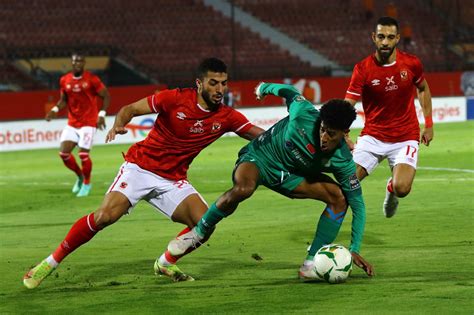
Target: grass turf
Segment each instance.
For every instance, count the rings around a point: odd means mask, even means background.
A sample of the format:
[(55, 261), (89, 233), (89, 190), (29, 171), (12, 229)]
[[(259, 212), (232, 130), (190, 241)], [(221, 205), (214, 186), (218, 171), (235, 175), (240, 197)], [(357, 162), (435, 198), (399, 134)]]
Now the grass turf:
[[(389, 220), (383, 217), (381, 208), (386, 180), (390, 172), (385, 162), (362, 183), (367, 207), (367, 222), (362, 254), (374, 265), (377, 275), (369, 280), (360, 269), (355, 268), (347, 284), (301, 283), (296, 276), (324, 205), (316, 201), (287, 199), (263, 187), (241, 205), (235, 214), (221, 222), (208, 244), (181, 260), (180, 268), (197, 278), (196, 282), (176, 283), (153, 275), (153, 262), (182, 227), (159, 214), (142, 201), (131, 214), (101, 232), (91, 241), (66, 259), (57, 270), (35, 290), (26, 290), (22, 284), (22, 277), (29, 267), (50, 254), (64, 237), (74, 221), (97, 208), (122, 161), (121, 152), (129, 146), (115, 145), (95, 146), (91, 156), (94, 162), (92, 195), (86, 198), (76, 198), (70, 191), (74, 181), (73, 173), (63, 167), (55, 149), (0, 153), (0, 237), (1, 241), (0, 262), (0, 314), (49, 313), (61, 314), (110, 313), (130, 314), (155, 313), (323, 313), (444, 313), (466, 314), (474, 312), (474, 256), (473, 243), (474, 217), (474, 122), (436, 125), (435, 139), (430, 147), (420, 146), (419, 169), (410, 195), (401, 201), (397, 215)], [(231, 185), (231, 172), (238, 150), (246, 141), (236, 138), (223, 138), (202, 152), (192, 164), (188, 178), (210, 204)], [(351, 215), (344, 224), (336, 242), (349, 246)], [(255, 253), (264, 259), (255, 261)]]

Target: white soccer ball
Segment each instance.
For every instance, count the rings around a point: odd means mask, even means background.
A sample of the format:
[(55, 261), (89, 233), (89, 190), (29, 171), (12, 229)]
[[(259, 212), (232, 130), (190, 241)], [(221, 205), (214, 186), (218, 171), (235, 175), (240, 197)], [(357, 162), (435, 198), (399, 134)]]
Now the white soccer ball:
[(345, 282), (352, 270), (352, 256), (349, 250), (344, 247), (344, 246), (336, 244), (331, 244), (323, 246), (319, 249), (314, 258), (314, 272), (322, 279), (331, 284)]

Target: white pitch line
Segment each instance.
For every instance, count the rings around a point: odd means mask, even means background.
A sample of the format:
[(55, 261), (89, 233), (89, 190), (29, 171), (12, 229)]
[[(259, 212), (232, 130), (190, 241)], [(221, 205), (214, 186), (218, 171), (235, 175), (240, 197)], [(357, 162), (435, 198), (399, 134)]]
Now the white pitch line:
[[(14, 184), (5, 182), (0, 182), (0, 186), (8, 185), (21, 186), (72, 186), (73, 184), (74, 183), (68, 182), (23, 182)], [(108, 182), (104, 182), (103, 185), (110, 185), (110, 183)], [(97, 184), (100, 185), (100, 183)]]
[(429, 182), (433, 181), (433, 182), (437, 181), (442, 182), (453, 182), (470, 181), (474, 181), (474, 177), (468, 178), (455, 178), (451, 179), (441, 178), (421, 178), (415, 177), (415, 182), (421, 182), (419, 181)]
[(474, 173), (474, 170), (470, 169), (464, 169), (450, 168), (446, 168), (428, 167), (417, 167), (417, 169), (426, 170), (443, 171), (457, 172)]

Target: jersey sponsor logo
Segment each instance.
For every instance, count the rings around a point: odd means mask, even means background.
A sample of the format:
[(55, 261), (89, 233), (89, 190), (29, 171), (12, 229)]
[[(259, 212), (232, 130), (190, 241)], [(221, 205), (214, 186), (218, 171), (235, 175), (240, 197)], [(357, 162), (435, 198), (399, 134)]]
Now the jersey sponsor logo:
[(82, 88), (85, 89), (88, 87), (88, 83), (87, 82), (83, 82), (82, 84)]
[(394, 76), (389, 77), (391, 78), (387, 77), (386, 76), (387, 84), (387, 85), (394, 84), (395, 84), (394, 77)]
[(195, 124), (194, 123), (194, 127), (203, 127), (203, 120), (197, 120)]
[(398, 85), (395, 83), (394, 76), (390, 76), (392, 77), (386, 77), (387, 83), (385, 89), (385, 91), (391, 91), (396, 90), (398, 89)]
[(349, 178), (349, 184), (350, 190), (355, 190), (360, 188), (360, 182), (357, 177), (356, 174), (352, 174)]
[(221, 126), (221, 123), (219, 122), (213, 122), (211, 132), (218, 132), (216, 131), (220, 130)]
[(120, 187), (122, 189), (124, 189), (129, 185), (125, 182), (121, 182)]
[(77, 93), (82, 91), (80, 85), (78, 84), (74, 84), (72, 90), (73, 92), (77, 92)]
[(66, 89), (70, 90), (71, 89), (71, 85), (69, 84), (67, 84), (66, 87)]
[(400, 76), (403, 81), (406, 81), (408, 78), (408, 71), (406, 70), (401, 70), (400, 72)]
[(182, 112), (177, 112), (176, 118), (181, 119), (179, 120), (184, 120), (186, 118), (186, 114)]
[(199, 134), (204, 133), (203, 124), (203, 120), (196, 120), (192, 128), (191, 126), (189, 130), (191, 134), (192, 133)]
[(380, 80), (379, 79), (375, 79), (371, 81), (372, 85), (372, 86), (376, 86), (380, 85)]

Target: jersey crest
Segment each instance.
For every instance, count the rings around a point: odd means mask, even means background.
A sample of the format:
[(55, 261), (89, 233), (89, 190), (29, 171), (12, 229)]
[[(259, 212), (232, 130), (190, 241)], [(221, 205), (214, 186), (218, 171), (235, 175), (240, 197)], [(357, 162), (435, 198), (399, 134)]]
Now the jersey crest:
[(211, 132), (215, 132), (219, 131), (221, 127), (221, 123), (219, 122), (213, 122)]

